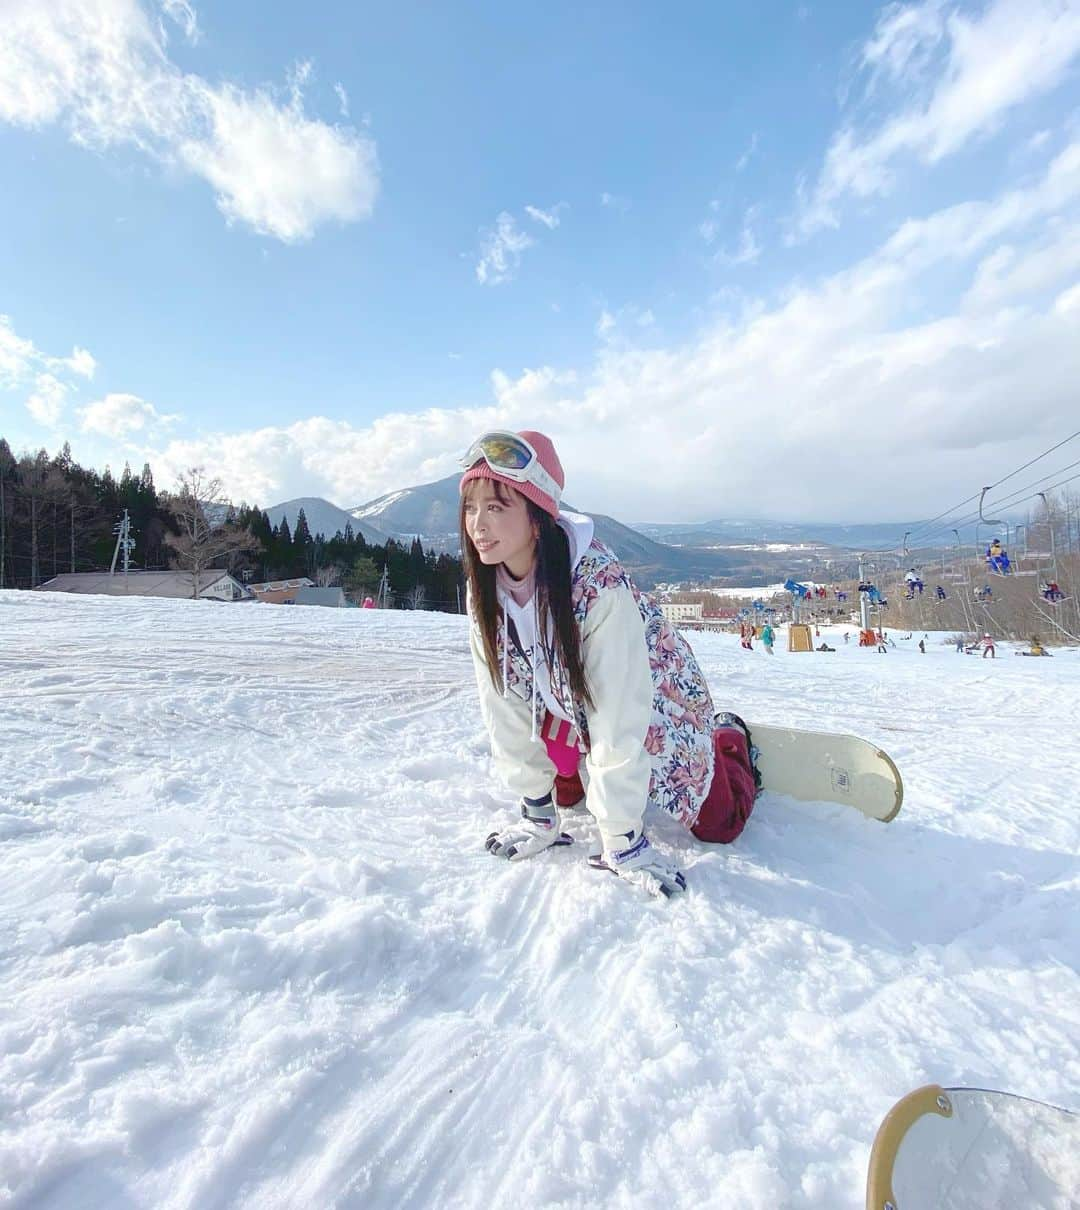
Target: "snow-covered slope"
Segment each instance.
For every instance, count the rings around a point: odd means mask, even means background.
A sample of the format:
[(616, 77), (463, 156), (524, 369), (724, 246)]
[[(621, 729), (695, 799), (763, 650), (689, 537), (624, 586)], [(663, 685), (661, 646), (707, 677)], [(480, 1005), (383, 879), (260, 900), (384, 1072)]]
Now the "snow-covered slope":
[(744, 836), (730, 848), (706, 848), (661, 819), (653, 834), (679, 856), (690, 885), (682, 900), (659, 902), (584, 866), (585, 843), (513, 866), (487, 856), (482, 838), (514, 808), (493, 778), (460, 616), (0, 592), (0, 1204), (41, 1208), (620, 1207), (859, 1208), (869, 1147), (879, 1118), (900, 1093), (929, 1080), (1000, 1087), (1066, 1104), (1080, 1104), (1080, 802), (1080, 652), (981, 661), (934, 642), (924, 657), (909, 642), (884, 656), (834, 642), (835, 654), (745, 653), (730, 636), (691, 636), (718, 700), (750, 717), (861, 732), (890, 750), (907, 780), (905, 811), (887, 827), (840, 808), (762, 798)]

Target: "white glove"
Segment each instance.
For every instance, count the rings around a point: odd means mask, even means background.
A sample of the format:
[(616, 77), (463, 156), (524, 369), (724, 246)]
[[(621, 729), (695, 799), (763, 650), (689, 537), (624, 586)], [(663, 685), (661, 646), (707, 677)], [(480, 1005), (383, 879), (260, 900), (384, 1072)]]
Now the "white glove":
[(657, 896), (668, 897), (685, 889), (687, 881), (679, 869), (651, 845), (645, 833), (633, 831), (613, 836), (602, 835), (602, 853), (589, 855), (589, 865), (596, 869), (606, 869)]
[(550, 847), (573, 843), (572, 837), (560, 831), (560, 817), (550, 792), (541, 799), (522, 798), (521, 803), (522, 822), (504, 831), (491, 833), (484, 844), (488, 852), (515, 861), (530, 857)]

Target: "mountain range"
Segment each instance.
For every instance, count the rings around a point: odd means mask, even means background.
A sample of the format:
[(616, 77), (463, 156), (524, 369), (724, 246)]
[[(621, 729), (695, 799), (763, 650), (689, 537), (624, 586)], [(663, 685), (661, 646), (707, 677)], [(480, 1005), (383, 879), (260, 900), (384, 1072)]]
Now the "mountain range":
[[(702, 581), (737, 578), (751, 584), (791, 574), (804, 576), (824, 564), (849, 561), (856, 550), (898, 550), (905, 531), (917, 529), (917, 522), (858, 524), (784, 522), (765, 519), (727, 520), (681, 523), (640, 522), (630, 526), (605, 515), (578, 509), (564, 500), (567, 511), (586, 511), (594, 520), (597, 537), (614, 550), (644, 588), (661, 582)], [(304, 497), (283, 502), (265, 510), (275, 526), (286, 516), (293, 530), (301, 507), (312, 533), (329, 537), (349, 524), (370, 543), (383, 544), (389, 537), (405, 544), (418, 537), (426, 549), (460, 555), (458, 474), (437, 481), (387, 493), (365, 504), (345, 510), (320, 497)]]

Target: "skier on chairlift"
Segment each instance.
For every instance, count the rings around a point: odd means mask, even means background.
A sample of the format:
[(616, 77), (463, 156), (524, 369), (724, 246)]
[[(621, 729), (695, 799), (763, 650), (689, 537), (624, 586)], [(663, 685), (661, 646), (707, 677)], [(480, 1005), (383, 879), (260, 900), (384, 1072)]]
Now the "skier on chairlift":
[(998, 574), (1009, 574), (1011, 570), (1011, 563), (1007, 551), (1003, 548), (999, 539), (995, 538), (987, 548), (986, 559), (989, 570)]
[(924, 587), (923, 581), (915, 568), (911, 568), (905, 576), (905, 583), (907, 587), (906, 595), (906, 599), (911, 600), (916, 594), (921, 595)]
[(1041, 595), (1050, 603), (1057, 603), (1062, 599), (1063, 595), (1061, 590), (1056, 581), (1045, 581), (1041, 589)]

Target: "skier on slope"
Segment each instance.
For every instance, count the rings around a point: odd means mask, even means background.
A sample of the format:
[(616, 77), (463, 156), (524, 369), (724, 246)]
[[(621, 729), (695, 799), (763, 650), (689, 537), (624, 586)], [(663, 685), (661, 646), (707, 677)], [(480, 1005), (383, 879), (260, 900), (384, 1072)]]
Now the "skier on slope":
[(771, 623), (766, 622), (761, 633), (761, 641), (763, 646), (768, 654), (772, 655), (774, 646), (775, 637), (775, 633)]
[(753, 773), (731, 765), (731, 728), (715, 717), (707, 685), (690, 647), (649, 597), (641, 595), (613, 553), (595, 538), (592, 519), (559, 509), (564, 473), (550, 438), (533, 431), (481, 435), (463, 458), (460, 517), (473, 660), (481, 707), (498, 771), (521, 802), (521, 821), (488, 837), (486, 848), (495, 855), (518, 861), (572, 840), (561, 829), (560, 809), (584, 804), (599, 824), (601, 851), (588, 860), (655, 894), (669, 895), (686, 887), (676, 864), (649, 843), (643, 817), (650, 802), (674, 817), (703, 841), (729, 841), (741, 831), (753, 803)]

